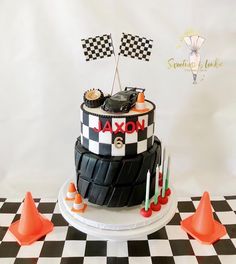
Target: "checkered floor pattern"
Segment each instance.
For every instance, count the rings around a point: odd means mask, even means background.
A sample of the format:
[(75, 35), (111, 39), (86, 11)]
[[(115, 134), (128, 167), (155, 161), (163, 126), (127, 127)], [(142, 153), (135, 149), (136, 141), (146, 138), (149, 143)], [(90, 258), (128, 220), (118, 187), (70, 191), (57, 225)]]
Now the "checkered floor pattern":
[(226, 226), (227, 231), (227, 235), (212, 245), (203, 245), (199, 243), (186, 234), (180, 227), (180, 221), (193, 213), (201, 197), (194, 197), (186, 199), (180, 199), (178, 203), (178, 210), (167, 226), (156, 232), (147, 236), (134, 240), (121, 242), (105, 241), (85, 234), (75, 229), (66, 222), (61, 215), (56, 200), (34, 199), (39, 211), (49, 218), (55, 224), (54, 231), (33, 244), (29, 246), (24, 246), (20, 247), (9, 232), (8, 227), (11, 223), (19, 219), (23, 201), (0, 198), (0, 264), (33, 264), (37, 263), (42, 264), (75, 264), (129, 264), (170, 264), (174, 263), (189, 264), (216, 264), (220, 263), (227, 264), (231, 264), (236, 263), (236, 196), (220, 197), (212, 198), (212, 205), (215, 219), (219, 221)]

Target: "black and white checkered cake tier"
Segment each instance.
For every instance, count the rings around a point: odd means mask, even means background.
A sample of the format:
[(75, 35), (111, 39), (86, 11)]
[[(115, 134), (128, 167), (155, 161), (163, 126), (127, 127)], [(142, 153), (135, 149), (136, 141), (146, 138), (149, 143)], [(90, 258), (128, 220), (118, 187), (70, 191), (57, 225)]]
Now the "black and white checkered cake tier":
[(155, 109), (155, 105), (151, 101), (146, 101), (146, 107), (149, 108), (149, 111), (142, 113), (131, 111), (125, 114), (116, 114), (108, 113), (99, 108), (89, 108), (82, 104), (81, 107), (81, 113), (80, 117), (81, 123), (81, 144), (87, 149), (95, 154), (107, 156), (125, 156), (136, 155), (146, 151), (153, 145), (154, 139)]

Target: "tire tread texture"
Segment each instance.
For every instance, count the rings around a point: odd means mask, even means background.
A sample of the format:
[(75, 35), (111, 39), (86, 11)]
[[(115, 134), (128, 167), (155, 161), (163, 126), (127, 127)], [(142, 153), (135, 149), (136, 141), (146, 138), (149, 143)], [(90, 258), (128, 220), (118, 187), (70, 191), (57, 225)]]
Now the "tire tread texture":
[(138, 155), (130, 157), (112, 157), (97, 155), (84, 148), (81, 144), (80, 137), (76, 140), (75, 149), (75, 160), (77, 189), (84, 198), (88, 198), (89, 202), (100, 205), (105, 205), (109, 207), (115, 207), (132, 206), (141, 204), (145, 197), (146, 185), (146, 176), (149, 169), (151, 176), (150, 197), (154, 195), (155, 183), (156, 168), (161, 162), (161, 143), (157, 137), (154, 137), (154, 144), (149, 150)]
[(87, 91), (84, 93), (84, 102), (87, 107), (92, 108), (96, 108), (102, 105), (105, 99), (103, 92), (99, 89), (97, 89), (100, 93), (100, 97), (96, 99), (92, 100), (88, 100), (86, 97), (86, 93), (90, 91), (94, 90), (96, 89), (92, 89)]

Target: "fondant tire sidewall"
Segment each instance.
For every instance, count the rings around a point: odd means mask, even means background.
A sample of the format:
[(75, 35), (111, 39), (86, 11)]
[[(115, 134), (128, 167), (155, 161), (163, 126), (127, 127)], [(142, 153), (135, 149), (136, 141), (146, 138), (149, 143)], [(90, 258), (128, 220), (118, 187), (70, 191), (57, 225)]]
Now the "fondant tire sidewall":
[(80, 137), (76, 140), (75, 151), (76, 181), (78, 190), (84, 198), (88, 198), (91, 203), (113, 207), (132, 206), (141, 204), (145, 197), (146, 181), (146, 176), (149, 169), (151, 176), (150, 196), (154, 195), (156, 167), (161, 161), (161, 143), (157, 137), (154, 138), (154, 144), (149, 150), (135, 156), (127, 157), (114, 157), (97, 155), (84, 148), (81, 144)]
[(89, 101), (86, 97), (86, 93), (90, 91), (91, 91), (93, 90), (86, 91), (84, 94), (84, 102), (87, 107), (92, 108), (96, 108), (102, 105), (105, 99), (104, 96), (103, 92), (99, 89), (96, 89), (96, 92), (97, 90), (100, 94), (101, 95), (97, 98), (92, 100), (90, 99)]

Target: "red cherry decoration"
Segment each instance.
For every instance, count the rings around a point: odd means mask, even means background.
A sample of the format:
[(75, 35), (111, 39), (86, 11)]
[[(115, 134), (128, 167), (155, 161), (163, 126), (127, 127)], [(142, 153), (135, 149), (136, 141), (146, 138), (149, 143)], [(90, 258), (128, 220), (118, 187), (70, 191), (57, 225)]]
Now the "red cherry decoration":
[(163, 205), (168, 203), (168, 196), (163, 197), (159, 195), (158, 200), (159, 203)]
[(161, 209), (161, 204), (160, 203), (154, 204), (156, 203), (152, 202), (150, 208), (154, 211), (160, 211)]
[(152, 215), (152, 211), (150, 207), (146, 212), (145, 208), (143, 208), (140, 210), (140, 214), (145, 217), (150, 217)]
[(170, 196), (171, 192), (171, 190), (172, 189), (168, 188), (165, 193), (165, 196)]

